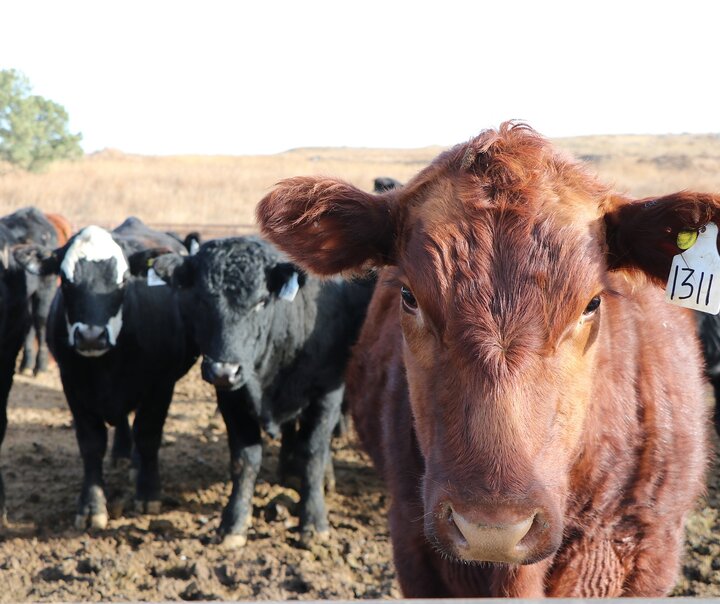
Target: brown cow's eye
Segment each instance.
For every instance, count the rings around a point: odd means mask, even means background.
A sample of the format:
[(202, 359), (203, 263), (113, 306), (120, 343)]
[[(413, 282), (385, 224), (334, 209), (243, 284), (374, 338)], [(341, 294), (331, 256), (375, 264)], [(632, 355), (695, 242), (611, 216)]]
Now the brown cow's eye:
[(409, 312), (413, 312), (417, 310), (417, 301), (412, 293), (410, 289), (405, 286), (401, 286), (401, 290), (400, 290), (402, 301), (403, 309)]
[(601, 300), (600, 296), (594, 296), (589, 303), (583, 313), (584, 316), (588, 316), (593, 314), (598, 308), (600, 306)]

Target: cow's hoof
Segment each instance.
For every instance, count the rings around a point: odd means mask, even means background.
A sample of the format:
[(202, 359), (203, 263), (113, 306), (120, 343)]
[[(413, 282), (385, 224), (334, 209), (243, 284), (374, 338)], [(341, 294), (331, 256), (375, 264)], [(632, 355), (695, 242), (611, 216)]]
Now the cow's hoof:
[(223, 537), (220, 544), (221, 548), (231, 550), (239, 549), (245, 546), (247, 542), (247, 536), (243, 534), (228, 534)]
[(107, 513), (99, 513), (85, 516), (87, 515), (80, 514), (76, 515), (74, 524), (76, 529), (83, 531), (87, 529), (103, 530), (107, 527), (108, 521), (108, 517)]
[(108, 513), (101, 513), (99, 514), (94, 514), (90, 516), (90, 528), (102, 530), (106, 528), (108, 523)]
[(146, 500), (135, 500), (135, 512), (156, 515), (160, 513), (162, 508), (162, 503), (158, 500), (144, 501)]
[(124, 508), (124, 504), (123, 499), (120, 498), (112, 500), (108, 503), (108, 513), (110, 518), (114, 519), (121, 518), (123, 514)]
[(313, 527), (314, 528), (302, 528), (300, 536), (300, 543), (306, 546), (309, 546), (313, 544), (324, 544), (329, 541), (330, 531), (327, 529), (319, 530)]

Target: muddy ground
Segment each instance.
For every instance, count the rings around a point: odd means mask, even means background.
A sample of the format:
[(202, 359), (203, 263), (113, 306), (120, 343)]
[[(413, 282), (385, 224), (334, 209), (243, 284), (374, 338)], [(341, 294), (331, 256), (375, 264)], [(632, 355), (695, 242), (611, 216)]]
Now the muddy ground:
[[(360, 453), (352, 439), (335, 443), (336, 492), (328, 497), (332, 534), (326, 545), (307, 547), (300, 544), (296, 517), (291, 513), (298, 494), (275, 484), (278, 443), (268, 441), (265, 460), (255, 494), (253, 526), (244, 550), (224, 551), (214, 541), (220, 512), (229, 494), (227, 449), (223, 421), (216, 412), (212, 388), (201, 382), (197, 368), (178, 384), (166, 427), (161, 459), (164, 486), (163, 513), (153, 517), (132, 512), (132, 492), (126, 471), (107, 469), (108, 489), (114, 515), (107, 529), (90, 534), (77, 532), (72, 525), (82, 470), (69, 412), (65, 404), (56, 369), (38, 378), (17, 376), (8, 408), (10, 424), (0, 460), (6, 481), (10, 526), (0, 532), (0, 602), (27, 601), (317, 599), (396, 598), (401, 595), (394, 577), (386, 519), (387, 497), (366, 456)], [(720, 596), (720, 536), (718, 467), (711, 468), (708, 492), (688, 522), (688, 550), (675, 595)]]

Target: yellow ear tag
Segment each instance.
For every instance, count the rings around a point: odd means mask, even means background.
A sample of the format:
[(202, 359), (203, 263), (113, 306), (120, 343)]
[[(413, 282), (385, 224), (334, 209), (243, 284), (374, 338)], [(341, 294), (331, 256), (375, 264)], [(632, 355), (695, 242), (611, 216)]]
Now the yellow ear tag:
[(694, 230), (683, 230), (678, 233), (677, 238), (677, 247), (685, 251), (694, 245), (698, 237), (698, 231)]
[(720, 313), (720, 256), (717, 245), (718, 227), (713, 223), (709, 223), (695, 232), (684, 231), (678, 234), (677, 245), (685, 250), (673, 258), (666, 288), (666, 301), (676, 305), (712, 314)]

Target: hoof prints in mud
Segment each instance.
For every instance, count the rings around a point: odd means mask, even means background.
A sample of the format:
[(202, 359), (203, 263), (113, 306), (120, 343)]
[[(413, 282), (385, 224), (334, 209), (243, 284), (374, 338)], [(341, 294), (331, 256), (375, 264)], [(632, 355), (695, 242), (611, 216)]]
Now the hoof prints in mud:
[(0, 531), (0, 573), (3, 579), (0, 601), (177, 600), (332, 598), (384, 598), (400, 596), (394, 580), (389, 540), (385, 519), (385, 493), (366, 457), (349, 441), (335, 442), (337, 489), (328, 496), (332, 532), (323, 544), (303, 543), (294, 511), (298, 493), (276, 485), (277, 443), (266, 442), (268, 453), (254, 497), (253, 522), (244, 548), (223, 549), (216, 534), (221, 510), (229, 494), (227, 447), (222, 419), (216, 413), (214, 390), (200, 380), (197, 367), (177, 385), (160, 455), (164, 492), (159, 515), (147, 515), (136, 511), (127, 467), (106, 460), (108, 507), (111, 515), (106, 528), (84, 532), (74, 528), (75, 508), (82, 470), (70, 416), (63, 397), (56, 371), (34, 378), (18, 376), (11, 395), (8, 432), (0, 459), (6, 478), (10, 526)]

